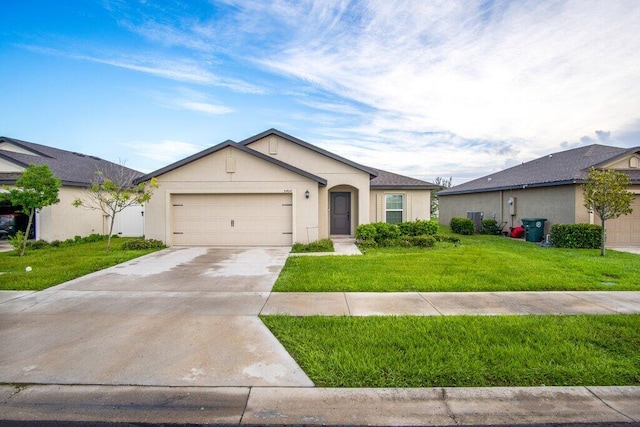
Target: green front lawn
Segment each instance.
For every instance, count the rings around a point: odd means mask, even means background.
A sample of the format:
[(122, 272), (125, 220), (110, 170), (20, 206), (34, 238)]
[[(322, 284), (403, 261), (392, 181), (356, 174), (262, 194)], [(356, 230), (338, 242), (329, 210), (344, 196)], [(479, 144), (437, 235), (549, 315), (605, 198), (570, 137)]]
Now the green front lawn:
[[(0, 290), (41, 290), (90, 273), (121, 263), (155, 251), (158, 249), (136, 250), (122, 250), (122, 245), (132, 238), (118, 238), (112, 240), (112, 247), (109, 254), (105, 255), (106, 241), (90, 243), (81, 243), (72, 245), (39, 249), (27, 249), (23, 257), (18, 257), (16, 251), (0, 253)], [(27, 272), (25, 267), (31, 267), (31, 271)]]
[(490, 316), (414, 317), (304, 317), (266, 316), (261, 318), (318, 387), (446, 387), (619, 385), (640, 385), (640, 315), (611, 315), (593, 316)]
[(499, 236), (476, 235), (472, 236), (460, 236), (461, 242), (459, 246), (449, 243), (437, 243), (435, 248), (389, 248), (367, 249), (365, 256), (333, 257), (296, 257), (289, 258), (274, 288), (277, 292), (340, 292), (465, 291), (532, 291), (589, 290), (640, 290), (640, 256), (607, 250), (607, 257), (601, 257), (598, 250), (546, 248), (530, 243)]

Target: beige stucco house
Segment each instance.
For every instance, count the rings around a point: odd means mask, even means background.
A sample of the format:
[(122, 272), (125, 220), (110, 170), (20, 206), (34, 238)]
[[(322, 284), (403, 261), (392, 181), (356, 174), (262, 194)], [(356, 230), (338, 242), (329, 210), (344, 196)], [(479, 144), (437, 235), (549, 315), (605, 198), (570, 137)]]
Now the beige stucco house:
[[(31, 164), (39, 165), (47, 164), (55, 176), (61, 180), (62, 186), (59, 191), (59, 203), (44, 208), (35, 214), (35, 238), (48, 241), (63, 240), (77, 236), (86, 236), (92, 234), (106, 234), (108, 230), (108, 219), (99, 211), (72, 207), (72, 203), (76, 198), (82, 197), (95, 178), (96, 171), (108, 171), (121, 166), (96, 157), (6, 137), (0, 137), (0, 185), (12, 186), (24, 169)], [(133, 206), (115, 217), (114, 233), (123, 236), (139, 236), (143, 234), (143, 206)], [(20, 207), (12, 206), (7, 202), (0, 202), (0, 215), (14, 214)], [(133, 175), (140, 176), (140, 172), (125, 168)]]
[(305, 243), (328, 237), (353, 237), (357, 225), (380, 221), (396, 222), (419, 219), (430, 219), (430, 192), (435, 186), (430, 183), (364, 166), (274, 129), (271, 129), (240, 142), (227, 141), (139, 178), (138, 183), (157, 177), (159, 187), (146, 207), (145, 236), (163, 241), (168, 245), (216, 245), (224, 246), (247, 245), (284, 246), (299, 242)]
[(440, 223), (448, 225), (452, 217), (466, 217), (468, 212), (482, 212), (485, 218), (495, 218), (498, 222), (507, 221), (509, 226), (519, 226), (523, 218), (546, 218), (545, 233), (554, 224), (592, 223), (600, 224), (600, 219), (583, 206), (583, 185), (586, 181), (590, 168), (612, 169), (629, 174), (632, 184), (628, 190), (636, 194), (633, 204), (633, 213), (607, 222), (607, 245), (612, 246), (640, 246), (640, 147), (630, 148), (622, 148), (596, 144), (551, 154), (511, 168), (438, 192), (440, 215)]

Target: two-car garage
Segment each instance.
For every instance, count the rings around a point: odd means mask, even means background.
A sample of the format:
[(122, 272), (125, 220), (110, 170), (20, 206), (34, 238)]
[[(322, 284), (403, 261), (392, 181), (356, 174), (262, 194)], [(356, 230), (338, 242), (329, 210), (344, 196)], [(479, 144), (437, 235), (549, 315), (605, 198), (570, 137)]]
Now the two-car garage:
[(171, 194), (172, 235), (173, 245), (203, 246), (238, 246), (249, 245), (272, 246), (286, 246), (292, 244), (293, 226), (293, 217), (292, 194), (287, 193), (241, 194)]

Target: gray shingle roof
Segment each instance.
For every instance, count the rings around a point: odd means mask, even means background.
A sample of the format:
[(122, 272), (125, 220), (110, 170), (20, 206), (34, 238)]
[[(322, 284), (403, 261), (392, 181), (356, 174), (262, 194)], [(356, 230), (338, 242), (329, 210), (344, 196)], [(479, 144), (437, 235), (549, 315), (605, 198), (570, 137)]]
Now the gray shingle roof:
[(503, 190), (527, 187), (537, 187), (572, 184), (577, 183), (585, 183), (590, 167), (609, 162), (635, 151), (640, 151), (640, 146), (632, 149), (593, 144), (588, 146), (568, 150), (551, 154), (466, 183), (438, 192), (438, 196)]
[(370, 181), (370, 187), (373, 189), (421, 189), (430, 190), (439, 188), (438, 186), (432, 183), (409, 177), (378, 169), (373, 169), (377, 172), (377, 176)]
[[(32, 163), (36, 165), (47, 164), (57, 178), (61, 180), (63, 185), (74, 186), (88, 186), (93, 182), (96, 176), (96, 171), (102, 171), (106, 174), (115, 168), (120, 168), (120, 165), (92, 156), (68, 151), (20, 140), (0, 136), (0, 143), (6, 142), (33, 153), (33, 155), (14, 152), (0, 149), (0, 157), (12, 163), (25, 167)], [(5, 174), (0, 177), (4, 184), (10, 184), (15, 182), (15, 174)], [(138, 177), (142, 175), (142, 173), (126, 167), (127, 174)]]

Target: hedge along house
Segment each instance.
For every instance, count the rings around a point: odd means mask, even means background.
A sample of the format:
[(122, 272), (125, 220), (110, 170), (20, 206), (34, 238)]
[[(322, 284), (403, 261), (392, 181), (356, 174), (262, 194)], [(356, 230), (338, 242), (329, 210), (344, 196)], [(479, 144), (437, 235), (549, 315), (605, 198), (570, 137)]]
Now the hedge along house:
[[(62, 185), (59, 191), (59, 203), (44, 208), (35, 215), (35, 238), (49, 241), (65, 239), (92, 234), (106, 234), (108, 230), (108, 220), (102, 212), (73, 207), (72, 202), (83, 195), (96, 177), (96, 171), (106, 173), (122, 166), (96, 157), (5, 137), (0, 137), (0, 183), (9, 186), (14, 185), (24, 169), (31, 164), (39, 165), (47, 164), (57, 178), (61, 180)], [(117, 215), (113, 232), (123, 236), (139, 236), (143, 235), (144, 219), (142, 206), (134, 206)], [(0, 204), (0, 215), (13, 214), (21, 208), (5, 202)], [(127, 175), (142, 176), (140, 172), (125, 167)]]
[(377, 221), (397, 222), (416, 219), (430, 219), (430, 190), (436, 186), (427, 182), (375, 169), (361, 165), (274, 129), (271, 129), (240, 142), (227, 141), (139, 178), (138, 183), (156, 177), (160, 186), (146, 207), (145, 237), (161, 240), (168, 245), (235, 246), (251, 245), (266, 246), (286, 246), (298, 242), (309, 242), (328, 237), (353, 237), (357, 225)]
[(613, 169), (628, 174), (631, 179), (630, 191), (636, 194), (633, 203), (633, 213), (607, 222), (607, 245), (612, 246), (640, 246), (640, 146), (630, 149), (595, 144), (551, 154), (463, 184), (438, 192), (441, 224), (449, 224), (452, 217), (466, 217), (468, 212), (482, 212), (485, 219), (494, 218), (498, 221), (507, 221), (509, 226), (519, 226), (523, 218), (546, 218), (546, 234), (551, 225), (558, 223), (568, 224), (579, 223), (600, 224), (600, 219), (583, 206), (583, 185), (587, 179), (590, 168)]

